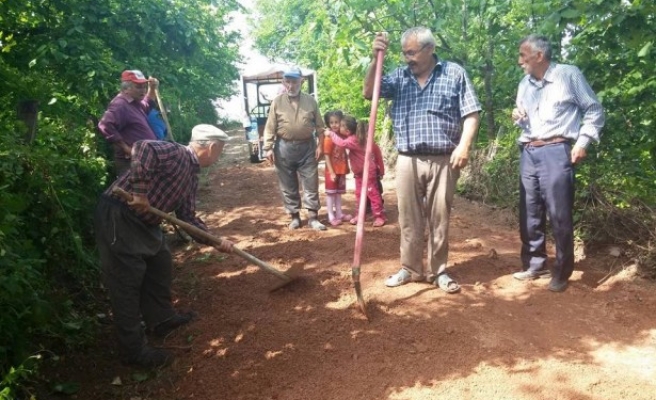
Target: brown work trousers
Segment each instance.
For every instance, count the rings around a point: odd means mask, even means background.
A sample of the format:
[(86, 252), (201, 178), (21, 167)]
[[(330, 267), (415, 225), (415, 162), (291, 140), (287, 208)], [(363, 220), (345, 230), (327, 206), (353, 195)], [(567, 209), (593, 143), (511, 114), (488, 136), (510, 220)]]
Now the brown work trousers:
[(400, 251), (400, 259), (402, 266), (422, 276), (427, 275), (423, 266), (424, 236), (426, 227), (428, 225), (428, 275), (435, 275), (441, 272), (446, 268), (448, 253), (448, 240), (449, 218), (456, 186), (460, 171), (450, 167), (450, 155), (428, 156), (398, 154), (395, 177), (398, 201), (399, 223), (401, 232)]

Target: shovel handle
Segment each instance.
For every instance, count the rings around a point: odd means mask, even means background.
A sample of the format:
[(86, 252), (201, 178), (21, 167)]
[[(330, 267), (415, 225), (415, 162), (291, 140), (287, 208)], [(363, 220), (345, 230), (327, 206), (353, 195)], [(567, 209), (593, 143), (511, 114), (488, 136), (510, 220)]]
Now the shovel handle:
[[(154, 207), (150, 206), (148, 211), (172, 223), (181, 227), (193, 235), (204, 239), (217, 245), (221, 245), (222, 241), (221, 239), (193, 225), (179, 219)], [(282, 272), (276, 269), (267, 263), (240, 249), (233, 245), (232, 251), (241, 257), (284, 280), (289, 281), (292, 279)], [(132, 195), (121, 188), (117, 187), (114, 187), (111, 192), (126, 201), (132, 200)]]
[(160, 112), (167, 128), (167, 134), (166, 139), (170, 141), (174, 141), (174, 139), (170, 124), (168, 119), (166, 110), (159, 94), (159, 90), (155, 89), (154, 91)]

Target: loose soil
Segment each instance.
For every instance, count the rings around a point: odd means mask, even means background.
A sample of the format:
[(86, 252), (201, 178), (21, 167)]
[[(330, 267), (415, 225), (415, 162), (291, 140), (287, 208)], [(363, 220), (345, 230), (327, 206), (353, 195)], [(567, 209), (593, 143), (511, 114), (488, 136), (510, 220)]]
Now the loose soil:
[[(602, 250), (578, 259), (569, 290), (558, 295), (547, 290), (548, 278), (526, 283), (514, 280), (510, 273), (520, 270), (518, 233), (515, 219), (508, 214), (458, 197), (451, 216), (449, 272), (463, 286), (460, 294), (450, 295), (427, 283), (413, 283), (394, 289), (384, 287), (383, 280), (399, 268), (399, 234), (393, 181), (386, 181), (384, 199), (390, 223), (379, 229), (366, 224), (361, 260), (363, 289), (370, 321), (356, 307), (351, 275), (356, 227), (346, 224), (320, 233), (305, 227), (289, 232), (274, 169), (266, 163), (250, 165), (244, 141), (236, 131), (218, 166), (203, 175), (198, 210), (213, 234), (228, 237), (242, 249), (284, 271), (295, 265), (305, 267), (299, 280), (277, 291), (268, 292), (280, 279), (235, 255), (224, 255), (209, 247), (170, 239), (175, 259), (174, 297), (177, 308), (195, 310), (200, 317), (163, 340), (151, 340), (152, 345), (170, 348), (178, 356), (171, 366), (155, 371), (140, 371), (120, 365), (110, 325), (103, 325), (100, 341), (82, 354), (61, 354), (58, 362), (49, 361), (41, 373), (50, 382), (36, 390), (40, 398), (63, 398), (49, 389), (55, 384), (80, 385), (74, 399), (197, 399), (363, 400), (494, 399), (559, 399), (576, 400), (656, 399), (656, 285), (636, 278), (629, 261)], [(347, 210), (353, 210), (353, 190), (343, 197)]]

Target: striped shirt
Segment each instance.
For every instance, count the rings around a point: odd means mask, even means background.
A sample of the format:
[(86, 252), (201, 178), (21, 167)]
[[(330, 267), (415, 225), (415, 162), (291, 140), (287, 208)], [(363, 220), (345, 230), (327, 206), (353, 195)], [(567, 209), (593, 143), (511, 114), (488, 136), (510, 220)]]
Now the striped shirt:
[(556, 138), (564, 138), (576, 143), (578, 147), (586, 148), (591, 141), (599, 142), (600, 133), (605, 121), (603, 109), (597, 98), (581, 72), (577, 67), (570, 65), (551, 63), (542, 80), (537, 80), (529, 75), (525, 76), (519, 84), (516, 102), (517, 108), (525, 110), (528, 117), (515, 123), (523, 129), (518, 141), (524, 143), (536, 140), (546, 140)]
[[(130, 172), (121, 176), (104, 192), (104, 196), (115, 197), (112, 193), (113, 187), (119, 187), (128, 192), (140, 195), (146, 195), (151, 206), (167, 213), (175, 211), (177, 218), (206, 231), (207, 227), (202, 220), (197, 217), (195, 212), (196, 196), (200, 166), (196, 155), (190, 148), (174, 142), (154, 141), (138, 141), (132, 147), (132, 159)], [(154, 225), (161, 223), (161, 218), (151, 213), (137, 215), (145, 224)], [(201, 243), (208, 243), (207, 241), (193, 237)]]
[(450, 154), (460, 141), (461, 135), (461, 122), (467, 115), (480, 111), (481, 107), (473, 87), (464, 69), (457, 64), (445, 61), (437, 61), (437, 63), (425, 86), (422, 89), (408, 67), (399, 68), (382, 78), (380, 97), (392, 99), (391, 117), (396, 138), (396, 145), (399, 152), (407, 154), (435, 155)]

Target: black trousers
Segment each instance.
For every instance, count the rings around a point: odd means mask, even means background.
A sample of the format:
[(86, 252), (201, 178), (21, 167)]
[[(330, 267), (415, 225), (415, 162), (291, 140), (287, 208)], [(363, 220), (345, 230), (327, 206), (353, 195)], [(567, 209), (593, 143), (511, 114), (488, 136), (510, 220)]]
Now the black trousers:
[(564, 142), (537, 147), (527, 145), (521, 147), (520, 166), (520, 234), (522, 243), (521, 257), (524, 270), (537, 271), (546, 267), (546, 219), (548, 215), (553, 232), (556, 249), (556, 259), (552, 271), (552, 277), (562, 282), (569, 279), (574, 269), (573, 215), (574, 193), (574, 170), (571, 160), (571, 144)]
[(145, 339), (141, 321), (145, 321), (147, 327), (152, 327), (171, 318), (175, 315), (171, 299), (172, 263), (171, 253), (164, 239), (164, 235), (158, 225), (145, 225), (126, 205), (103, 196), (99, 200), (94, 217), (95, 233), (99, 250), (104, 282), (109, 294), (117, 337), (124, 356), (137, 356), (145, 344)]

